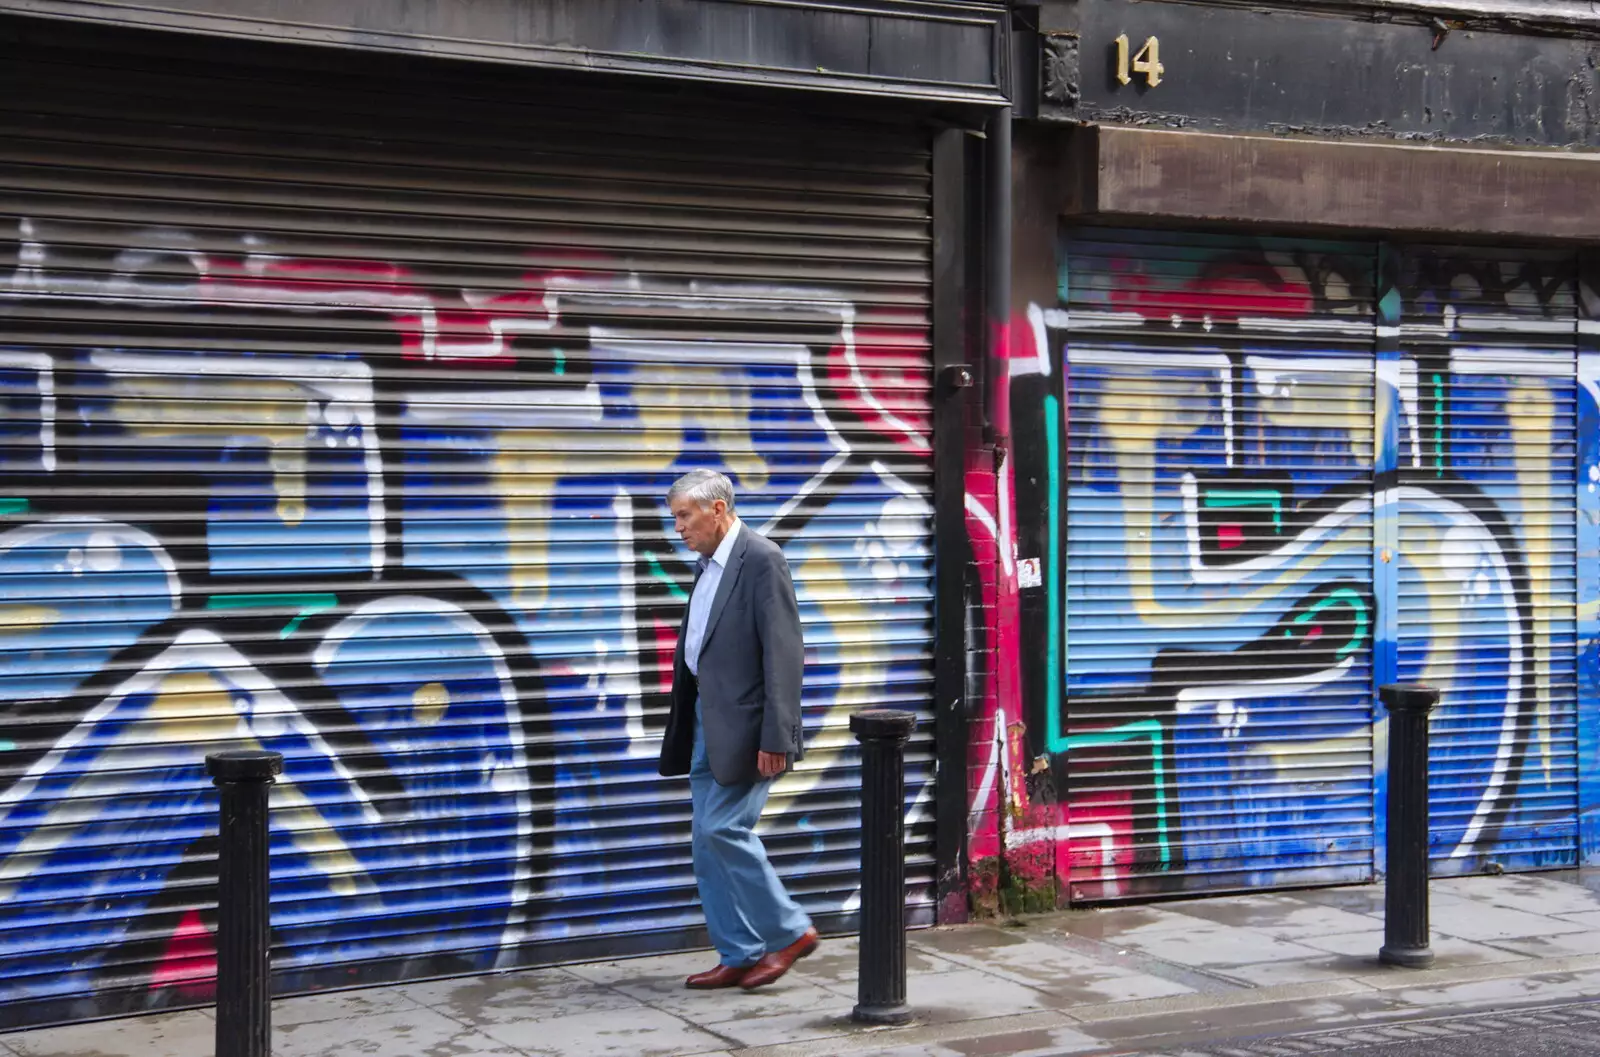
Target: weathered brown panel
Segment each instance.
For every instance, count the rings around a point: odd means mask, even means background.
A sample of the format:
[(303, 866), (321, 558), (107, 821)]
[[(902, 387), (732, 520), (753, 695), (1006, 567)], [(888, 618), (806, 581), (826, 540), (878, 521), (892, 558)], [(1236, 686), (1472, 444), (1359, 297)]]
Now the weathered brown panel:
[[(1568, 24), (1532, 32), (1523, 20), (1494, 21), (1492, 31), (1456, 18), (1435, 26), (1430, 19), (1360, 17), (1353, 8), (1339, 15), (1327, 10), (1264, 10), (1254, 4), (1100, 0), (1063, 7), (1065, 0), (1054, 0), (1040, 15), (1041, 119), (1223, 134), (1313, 136), (1334, 139), (1482, 146), (1600, 148), (1597, 70), (1600, 46)], [(1163, 75), (1155, 86), (1134, 70), (1126, 83), (1118, 76), (1115, 42), (1123, 34), (1135, 49), (1157, 39)]]
[(1600, 237), (1600, 214), (1592, 206), (1600, 196), (1600, 154), (1490, 151), (1216, 135), (1101, 127), (1081, 132), (1078, 148), (1072, 149), (1062, 187), (1061, 212), (1126, 217), (1159, 217), (1393, 231), (1504, 235), (1543, 239), (1593, 240)]

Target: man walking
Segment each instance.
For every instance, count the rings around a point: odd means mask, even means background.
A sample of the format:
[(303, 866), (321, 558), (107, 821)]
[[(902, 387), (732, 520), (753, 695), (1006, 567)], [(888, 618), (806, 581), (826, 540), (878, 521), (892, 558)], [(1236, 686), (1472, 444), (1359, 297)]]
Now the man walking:
[(691, 989), (756, 988), (777, 981), (799, 959), (811, 954), (820, 942), (808, 916), (785, 891), (754, 831), (774, 779), (803, 754), (801, 696), (804, 656), (798, 608), (788, 567), (779, 548), (736, 518), (733, 487), (725, 474), (697, 469), (677, 480), (667, 496), (678, 534), (700, 556), (699, 571), (680, 633), (674, 663), (671, 712), (665, 731), (659, 771), (664, 776), (690, 775), (693, 811), (693, 864), (708, 931), (721, 960), (716, 968), (687, 978)]

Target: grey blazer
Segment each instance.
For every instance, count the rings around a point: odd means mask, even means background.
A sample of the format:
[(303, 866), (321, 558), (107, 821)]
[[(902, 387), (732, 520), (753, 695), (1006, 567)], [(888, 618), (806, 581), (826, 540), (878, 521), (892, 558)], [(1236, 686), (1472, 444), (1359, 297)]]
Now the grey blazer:
[(699, 680), (688, 670), (683, 649), (688, 616), (686, 605), (675, 654), (671, 712), (665, 730), (659, 773), (668, 777), (690, 773), (695, 729), (695, 701), (698, 694), (705, 723), (706, 753), (713, 776), (722, 786), (758, 782), (757, 750), (787, 754), (792, 761), (803, 756), (801, 701), (804, 660), (802, 632), (790, 571), (779, 547), (744, 524), (736, 540), (712, 604), (699, 661)]

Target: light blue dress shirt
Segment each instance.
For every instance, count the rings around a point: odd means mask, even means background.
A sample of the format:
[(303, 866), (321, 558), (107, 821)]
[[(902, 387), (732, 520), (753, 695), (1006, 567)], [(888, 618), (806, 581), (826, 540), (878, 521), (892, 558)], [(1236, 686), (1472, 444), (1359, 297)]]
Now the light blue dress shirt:
[(685, 661), (692, 674), (698, 676), (699, 659), (713, 602), (729, 558), (743, 523), (737, 517), (710, 559), (700, 558), (703, 568), (690, 601), (688, 621), (685, 633)]

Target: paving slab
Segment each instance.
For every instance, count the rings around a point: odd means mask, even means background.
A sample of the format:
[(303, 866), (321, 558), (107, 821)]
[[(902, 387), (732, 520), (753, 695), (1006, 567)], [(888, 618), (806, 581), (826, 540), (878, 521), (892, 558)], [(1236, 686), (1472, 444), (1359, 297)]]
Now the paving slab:
[(1, 1041), (20, 1057), (214, 1057), (216, 1023), (209, 1014), (199, 1011), (173, 1013), (43, 1029), (5, 1036)]
[(1144, 906), (1089, 910), (1046, 916), (1046, 926), (1088, 938), (1115, 942), (1116, 938), (1132, 933), (1151, 933), (1171, 931), (1183, 931), (1204, 923), (1204, 919), (1172, 909)]
[(1484, 903), (1545, 916), (1560, 916), (1600, 912), (1600, 895), (1584, 887), (1555, 881), (1536, 875), (1503, 875), (1496, 877), (1462, 877), (1434, 880), (1429, 891), (1433, 894), (1448, 893), (1478, 903)]
[[(505, 1054), (510, 1047), (476, 1027), (470, 1026), (433, 1010), (417, 1006), (406, 1010), (386, 1012), (342, 1020), (307, 1022), (285, 1027), (273, 1026), (272, 1057), (423, 1057), (485, 1057)], [(156, 1053), (146, 1053), (142, 1057), (156, 1057)]]
[(1113, 962), (1109, 963), (1044, 939), (1020, 936), (1003, 945), (962, 952), (945, 952), (944, 958), (995, 977), (1038, 990), (1052, 997), (1058, 1007), (1079, 1003), (1095, 1003), (1111, 1000), (1155, 997), (1193, 992), (1189, 986)]
[(1138, 928), (1122, 934), (1116, 942), (1141, 950), (1154, 957), (1182, 965), (1210, 967), (1255, 964), (1269, 961), (1283, 963), (1320, 959), (1324, 953), (1307, 946), (1280, 939), (1253, 929), (1215, 924), (1195, 918), (1195, 925), (1175, 932), (1164, 928), (1154, 931)]
[[(978, 970), (964, 968), (931, 975), (909, 977), (907, 983), (907, 1001), (917, 1012), (919, 1021), (932, 1024), (1000, 1018), (1052, 1008), (1052, 1003), (1039, 991)], [(835, 991), (850, 1000), (853, 1009), (855, 992), (851, 989)]]
[(485, 1025), (482, 1030), (499, 1043), (535, 1057), (684, 1057), (725, 1052), (733, 1048), (727, 1040), (663, 1011), (645, 1007), (633, 1009), (591, 1012), (538, 1021), (512, 1022)]
[(1495, 947), (1516, 953), (1530, 958), (1545, 959), (1569, 955), (1600, 955), (1600, 930), (1586, 928), (1585, 931), (1550, 936), (1528, 937), (1493, 941)]
[(717, 964), (716, 954), (709, 952), (683, 953), (580, 964), (563, 967), (565, 971), (595, 983), (609, 986), (616, 983), (658, 978), (676, 978), (681, 985), (688, 976), (711, 969)]
[(1571, 921), (1473, 900), (1469, 905), (1441, 907), (1435, 902), (1430, 913), (1430, 924), (1435, 933), (1471, 940), (1482, 941), (1557, 935), (1584, 931), (1585, 926)]
[[(1381, 884), (1369, 884), (1342, 888), (1322, 889), (1304, 889), (1282, 894), (1296, 901), (1331, 907), (1373, 918), (1381, 922), (1385, 914), (1385, 887)], [(1444, 908), (1458, 907), (1479, 902), (1465, 897), (1452, 890), (1439, 887), (1440, 881), (1430, 882), (1430, 904), (1435, 913)]]
[[(1298, 940), (1311, 937), (1368, 931), (1376, 927), (1373, 919), (1368, 915), (1297, 899), (1290, 895), (1263, 894), (1208, 902), (1198, 901), (1186, 908), (1184, 913), (1216, 924), (1250, 928), (1281, 939)], [(1381, 934), (1381, 920), (1376, 926)]]
[(420, 1004), (408, 997), (406, 987), (376, 987), (358, 990), (343, 991), (289, 998), (273, 1003), (272, 1022), (275, 1028), (289, 1028), (304, 1024), (356, 1018), (385, 1013), (401, 1012), (418, 1009)]
[(1593, 929), (1600, 929), (1600, 909), (1574, 913), (1556, 913), (1552, 915), (1567, 921), (1582, 925), (1586, 928)]
[(545, 1020), (582, 1013), (639, 1008), (645, 1003), (612, 986), (601, 985), (563, 969), (546, 969), (409, 984), (394, 989), (409, 1002), (432, 1009), (461, 1021), (488, 1024)]
[[(816, 952), (796, 965), (792, 971), (811, 982), (854, 985), (858, 979), (859, 947), (855, 937), (825, 939)], [(913, 976), (947, 971), (963, 967), (937, 952), (937, 936), (967, 928), (962, 926), (920, 930), (909, 935), (907, 951), (908, 974)]]
[(704, 1023), (705, 1029), (744, 1047), (769, 1046), (799, 1041), (846, 1037), (863, 1034), (867, 1029), (851, 1021), (850, 1013), (854, 1006), (854, 1000), (823, 991), (821, 999), (801, 1000), (780, 1011)]
[(1366, 916), (1382, 917), (1386, 899), (1384, 886), (1379, 883), (1354, 886), (1323, 889), (1301, 889), (1284, 894), (1298, 902), (1327, 906)]
[[(1298, 943), (1350, 959), (1352, 968), (1368, 964), (1392, 973), (1396, 968), (1377, 965), (1377, 954), (1384, 942), (1382, 926), (1375, 930), (1352, 934), (1302, 937)], [(1429, 941), (1439, 968), (1456, 965), (1512, 961), (1527, 957), (1503, 946), (1477, 943), (1450, 936), (1435, 936)], [(1587, 951), (1573, 951), (1563, 953), (1594, 953)]]
[(799, 1010), (815, 1011), (815, 1015), (848, 1014), (854, 1004), (855, 986), (853, 982), (835, 986), (838, 990), (830, 989), (819, 982), (810, 981), (794, 970), (774, 984), (750, 992), (737, 987), (709, 991), (689, 990), (679, 981), (656, 980), (615, 985), (617, 991), (643, 1005), (662, 1010), (698, 1023), (709, 1023), (786, 1014)]

